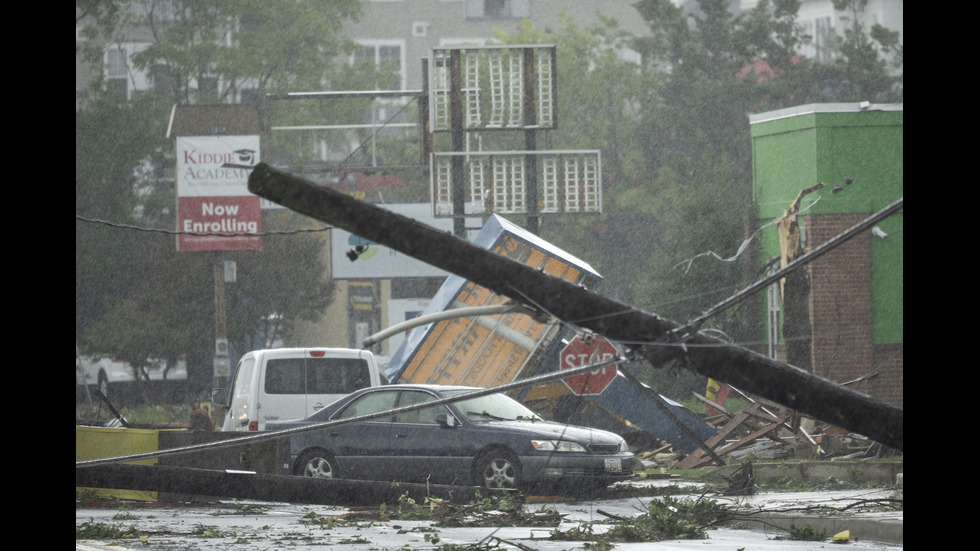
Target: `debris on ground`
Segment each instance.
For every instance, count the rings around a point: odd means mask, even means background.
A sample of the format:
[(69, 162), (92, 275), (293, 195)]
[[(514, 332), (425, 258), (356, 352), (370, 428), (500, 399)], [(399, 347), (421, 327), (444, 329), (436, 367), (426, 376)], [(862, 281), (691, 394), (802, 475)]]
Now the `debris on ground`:
[(646, 511), (639, 515), (629, 518), (605, 514), (614, 522), (608, 530), (597, 531), (592, 523), (583, 523), (565, 531), (555, 530), (550, 539), (560, 541), (584, 541), (599, 544), (608, 550), (614, 542), (654, 542), (666, 540), (703, 539), (707, 537), (707, 530), (731, 519), (731, 509), (715, 501), (704, 497), (694, 500), (677, 499), (668, 496), (649, 502)]
[(755, 491), (755, 479), (752, 470), (752, 466), (751, 462), (746, 462), (730, 477), (721, 476), (729, 483), (729, 488), (723, 495), (731, 496), (752, 495)]
[(434, 521), (436, 527), (489, 527), (506, 526), (557, 527), (564, 516), (551, 509), (542, 509), (535, 511), (528, 511), (525, 506), (526, 500), (522, 494), (504, 496), (491, 496), (466, 504), (458, 504), (435, 498), (426, 500), (421, 505), (405, 494), (393, 507), (383, 503), (377, 507), (353, 507), (349, 512), (332, 518), (340, 521), (353, 522), (366, 521), (415, 520), (425, 520)]
[[(731, 411), (695, 393), (698, 399), (711, 404), (712, 415), (704, 415), (702, 420), (717, 429), (717, 434), (704, 443), (714, 455), (729, 464), (743, 463), (747, 461), (799, 459), (879, 458), (900, 453), (863, 436), (801, 416), (797, 412), (776, 404), (743, 396), (750, 404), (738, 412)], [(690, 453), (684, 453), (668, 442), (657, 442), (655, 447), (633, 449), (644, 469), (681, 470), (710, 466), (714, 461), (704, 448), (700, 448)]]

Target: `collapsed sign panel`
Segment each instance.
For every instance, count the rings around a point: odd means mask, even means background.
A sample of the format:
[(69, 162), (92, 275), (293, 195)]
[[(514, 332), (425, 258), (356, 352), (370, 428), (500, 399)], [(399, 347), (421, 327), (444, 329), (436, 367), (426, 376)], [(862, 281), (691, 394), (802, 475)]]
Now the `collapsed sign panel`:
[[(406, 383), (422, 383), (487, 387), (509, 382), (533, 373), (541, 362), (561, 344), (558, 338), (563, 328), (553, 319), (538, 320), (523, 314), (512, 313), (489, 316), (477, 316), (444, 320), (415, 328), (393, 356), (387, 370), (388, 380)], [(474, 240), (474, 244), (521, 263), (531, 266), (555, 277), (592, 289), (602, 279), (588, 264), (497, 215), (492, 215)], [(459, 308), (502, 305), (512, 299), (519, 300), (518, 290), (510, 297), (498, 294), (458, 276), (450, 275), (426, 309), (424, 315)]]

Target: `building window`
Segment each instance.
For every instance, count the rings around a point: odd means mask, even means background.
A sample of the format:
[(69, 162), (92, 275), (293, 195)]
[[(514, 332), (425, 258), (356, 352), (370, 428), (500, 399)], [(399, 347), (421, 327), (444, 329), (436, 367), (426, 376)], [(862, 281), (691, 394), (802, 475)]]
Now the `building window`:
[(127, 55), (124, 50), (111, 48), (107, 51), (106, 58), (106, 75), (108, 87), (124, 97), (129, 98), (129, 81)]
[(836, 35), (834, 29), (833, 20), (831, 16), (825, 16), (806, 21), (801, 22), (805, 34), (810, 37), (809, 43), (805, 44), (802, 49), (802, 53), (808, 58), (821, 62), (826, 62), (832, 60), (836, 53)]
[(215, 76), (209, 76), (205, 77), (198, 78), (198, 86), (197, 93), (199, 97), (202, 96), (212, 99), (217, 99), (219, 91), (219, 78)]
[(152, 70), (152, 79), (155, 96), (159, 99), (174, 97), (175, 94), (176, 82), (170, 70), (164, 66), (155, 66)]
[(128, 99), (136, 92), (145, 90), (149, 88), (149, 83), (146, 72), (135, 69), (130, 61), (133, 55), (143, 50), (148, 45), (141, 43), (114, 43), (107, 47), (104, 60), (106, 81), (109, 88), (115, 90)]
[(465, 0), (464, 7), (464, 14), (467, 19), (496, 19), (519, 18), (529, 17), (530, 13), (529, 0)]
[(168, 23), (175, 21), (175, 7), (173, 1), (169, 0), (130, 0), (128, 6), (128, 11), (130, 15), (134, 16), (133, 21), (136, 23), (148, 23), (151, 19), (157, 23), (165, 22)]
[(357, 63), (364, 61), (371, 62), (379, 69), (391, 75), (391, 80), (385, 84), (379, 84), (378, 89), (385, 90), (403, 90), (404, 78), (404, 49), (401, 41), (360, 41), (361, 47), (353, 57), (352, 62)]

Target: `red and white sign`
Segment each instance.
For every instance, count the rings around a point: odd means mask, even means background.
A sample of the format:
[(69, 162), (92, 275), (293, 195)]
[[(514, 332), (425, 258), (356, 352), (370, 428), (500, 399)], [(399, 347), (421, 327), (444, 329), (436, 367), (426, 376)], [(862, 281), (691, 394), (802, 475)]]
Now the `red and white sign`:
[[(594, 335), (589, 340), (576, 336), (562, 351), (560, 357), (560, 369), (564, 370), (587, 366), (614, 359), (617, 355), (617, 350), (609, 341), (599, 335)], [(603, 392), (617, 375), (617, 367), (613, 364), (593, 370), (563, 378), (563, 381), (575, 395), (597, 395)]]
[(232, 250), (261, 250), (261, 199), (248, 192), (247, 185), (251, 167), (259, 162), (259, 136), (200, 136), (196, 137), (178, 137), (177, 142), (177, 211), (178, 251)]

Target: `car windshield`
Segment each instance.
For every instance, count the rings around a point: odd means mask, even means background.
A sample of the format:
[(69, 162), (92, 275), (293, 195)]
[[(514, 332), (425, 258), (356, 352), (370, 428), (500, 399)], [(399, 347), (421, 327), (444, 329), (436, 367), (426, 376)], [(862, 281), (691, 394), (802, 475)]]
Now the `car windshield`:
[(475, 421), (514, 420), (542, 420), (538, 415), (518, 402), (502, 394), (493, 394), (456, 402), (455, 406), (469, 419)]

